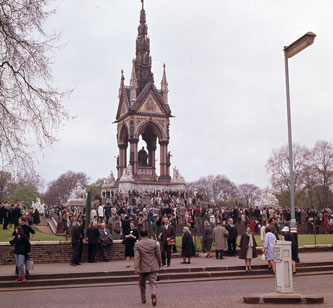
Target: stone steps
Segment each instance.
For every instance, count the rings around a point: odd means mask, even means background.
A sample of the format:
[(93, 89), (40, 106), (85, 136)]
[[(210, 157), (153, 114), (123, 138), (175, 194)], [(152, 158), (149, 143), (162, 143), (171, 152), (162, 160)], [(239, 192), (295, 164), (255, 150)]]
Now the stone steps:
[[(14, 290), (24, 287), (25, 290), (30, 288), (35, 289), (53, 288), (74, 287), (94, 286), (101, 285), (116, 285), (137, 283), (138, 276), (133, 274), (133, 270), (128, 270), (124, 271), (97, 272), (79, 273), (35, 274), (31, 274), (25, 283), (15, 282), (16, 276), (4, 276), (0, 277), (0, 292)], [(244, 271), (244, 266), (216, 267), (176, 268), (162, 268), (159, 274), (160, 283), (177, 282), (186, 282), (212, 280), (248, 278), (248, 279), (257, 278), (266, 278), (273, 277), (272, 273), (266, 269), (266, 265), (253, 266), (253, 272), (248, 272)], [(297, 266), (297, 275), (333, 274), (333, 262), (322, 262), (318, 263), (302, 263)]]

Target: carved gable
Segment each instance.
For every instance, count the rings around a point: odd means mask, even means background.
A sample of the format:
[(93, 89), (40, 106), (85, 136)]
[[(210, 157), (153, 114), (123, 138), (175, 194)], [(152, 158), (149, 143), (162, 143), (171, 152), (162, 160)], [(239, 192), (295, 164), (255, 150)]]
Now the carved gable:
[(125, 96), (123, 96), (123, 97), (120, 108), (120, 116), (122, 116), (126, 113), (128, 112), (128, 108), (127, 103)]
[(151, 93), (150, 93), (145, 101), (142, 105), (139, 110), (139, 112), (150, 113), (158, 113), (162, 114), (163, 113), (160, 107), (156, 101)]

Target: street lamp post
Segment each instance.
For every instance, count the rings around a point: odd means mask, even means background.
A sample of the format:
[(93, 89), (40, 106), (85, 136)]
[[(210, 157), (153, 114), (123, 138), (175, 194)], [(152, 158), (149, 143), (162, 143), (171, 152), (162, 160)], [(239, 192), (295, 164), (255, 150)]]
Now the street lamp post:
[[(293, 157), (292, 152), (292, 140), (291, 121), (290, 98), (289, 79), (288, 62), (288, 58), (292, 57), (298, 53), (312, 44), (316, 35), (312, 32), (308, 32), (300, 38), (288, 46), (285, 46), (283, 50), (285, 59), (285, 71), (286, 87), (287, 109), (288, 133), (289, 156), (290, 176), (290, 190), (291, 212), (291, 218), (290, 229), (294, 236), (298, 247), (297, 229), (295, 212), (294, 183)], [(298, 249), (297, 251), (297, 260), (298, 258)]]

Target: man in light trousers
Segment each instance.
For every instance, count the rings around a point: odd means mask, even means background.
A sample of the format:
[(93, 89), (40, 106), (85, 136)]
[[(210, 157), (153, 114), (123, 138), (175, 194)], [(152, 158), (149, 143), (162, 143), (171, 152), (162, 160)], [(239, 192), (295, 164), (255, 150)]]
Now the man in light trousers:
[(152, 305), (156, 307), (157, 300), (156, 293), (158, 272), (161, 266), (162, 262), (160, 248), (158, 242), (155, 241), (148, 238), (148, 231), (143, 229), (140, 232), (140, 234), (142, 239), (138, 242), (137, 241), (134, 248), (135, 256), (135, 273), (139, 275), (139, 285), (141, 296), (141, 302), (146, 304), (146, 280), (150, 281), (149, 282), (151, 293)]

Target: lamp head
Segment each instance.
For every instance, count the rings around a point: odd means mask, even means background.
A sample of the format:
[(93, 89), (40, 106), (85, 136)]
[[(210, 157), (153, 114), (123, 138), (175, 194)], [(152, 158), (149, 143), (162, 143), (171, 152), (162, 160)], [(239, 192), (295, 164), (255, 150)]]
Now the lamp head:
[(314, 40), (314, 38), (317, 36), (312, 32), (308, 32), (300, 38), (288, 46), (285, 46), (283, 50), (287, 58), (291, 58), (292, 57), (304, 49), (313, 44)]

